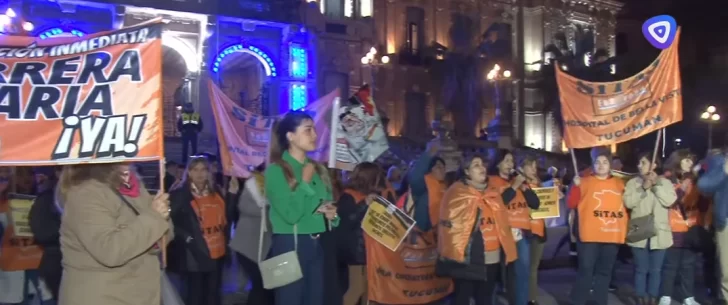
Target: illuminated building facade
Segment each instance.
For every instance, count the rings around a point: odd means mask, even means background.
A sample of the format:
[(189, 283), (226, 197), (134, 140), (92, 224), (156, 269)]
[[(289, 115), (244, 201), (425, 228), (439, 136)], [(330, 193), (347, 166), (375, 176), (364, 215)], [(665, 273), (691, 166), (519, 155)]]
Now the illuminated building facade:
[[(510, 81), (504, 81), (500, 96), (506, 103), (512, 103), (514, 129), (518, 129), (519, 121), (523, 121), (519, 136), (521, 144), (548, 151), (561, 152), (561, 136), (553, 121), (553, 113), (544, 110), (544, 94), (540, 88), (541, 76), (539, 72), (547, 45), (559, 43), (554, 37), (565, 36), (565, 49), (574, 50), (587, 32), (591, 33), (593, 49), (603, 48), (614, 54), (616, 15), (623, 4), (612, 0), (537, 0), (533, 1), (511, 0), (464, 1), (456, 0), (404, 0), (400, 1), (374, 0), (374, 8), (376, 47), (390, 55), (392, 63), (377, 68), (375, 96), (378, 104), (390, 118), (388, 131), (391, 136), (403, 136), (414, 139), (430, 138), (430, 122), (436, 119), (444, 119), (453, 122), (455, 138), (472, 138), (481, 136), (481, 132), (496, 115), (493, 83), (487, 81), (487, 73), (498, 63), (513, 72)], [(518, 12), (523, 6), (523, 30), (519, 29)], [(523, 100), (518, 103), (519, 85), (523, 85)], [(523, 79), (518, 73), (518, 65), (525, 64)], [(523, 43), (521, 54), (518, 44), (520, 39)]]
[(243, 0), (232, 3), (222, 0), (168, 1), (120, 0), (78, 1), (72, 0), (40, 1), (36, 0), (11, 0), (6, 7), (0, 6), (1, 11), (10, 9), (34, 27), (21, 34), (47, 38), (63, 36), (82, 36), (91, 33), (129, 26), (161, 16), (165, 25), (163, 36), (163, 77), (165, 132), (166, 136), (177, 136), (176, 123), (180, 104), (191, 101), (208, 122), (203, 133), (212, 137), (215, 133), (207, 90), (207, 79), (213, 80), (232, 100), (249, 110), (264, 115), (274, 115), (292, 109), (300, 109), (317, 96), (314, 78), (316, 55), (309, 46), (314, 40), (301, 23), (299, 10), (307, 6), (299, 0)]

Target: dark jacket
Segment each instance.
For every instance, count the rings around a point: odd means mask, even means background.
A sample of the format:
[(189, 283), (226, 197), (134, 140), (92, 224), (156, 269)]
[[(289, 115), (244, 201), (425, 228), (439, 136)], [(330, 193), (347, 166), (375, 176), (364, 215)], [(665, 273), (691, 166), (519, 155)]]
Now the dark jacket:
[(60, 248), (60, 237), (61, 213), (55, 203), (55, 191), (51, 188), (40, 193), (34, 201), (29, 214), (29, 221), (31, 230), (34, 236), (34, 241), (43, 248), (43, 255), (38, 269), (39, 273), (52, 293), (54, 298), (57, 298), (63, 269), (61, 264), (62, 258), (62, 254)]
[[(216, 266), (216, 262), (210, 256), (210, 252), (202, 233), (199, 220), (196, 213), (191, 204), (193, 197), (189, 185), (185, 184), (170, 192), (170, 199), (171, 211), (170, 216), (174, 224), (174, 231), (175, 237), (168, 247), (168, 270), (180, 272), (210, 272), (215, 270)], [(225, 202), (226, 226), (224, 232), (226, 246), (229, 242), (230, 238), (231, 227), (236, 207), (235, 201), (237, 194), (231, 194), (223, 195), (222, 191), (218, 189), (217, 193)]]
[(728, 225), (728, 176), (724, 171), (724, 166), (726, 159), (722, 153), (708, 158), (707, 163), (708, 167), (705, 173), (699, 177), (697, 184), (698, 189), (707, 196), (712, 196), (714, 205), (713, 214), (713, 226), (717, 229), (722, 230)]
[(337, 203), (337, 212), (341, 218), (339, 226), (335, 232), (337, 233), (339, 260), (348, 265), (366, 265), (366, 251), (361, 223), (368, 209), (365, 197), (358, 198), (358, 200), (351, 194), (352, 190), (346, 190), (341, 196)]

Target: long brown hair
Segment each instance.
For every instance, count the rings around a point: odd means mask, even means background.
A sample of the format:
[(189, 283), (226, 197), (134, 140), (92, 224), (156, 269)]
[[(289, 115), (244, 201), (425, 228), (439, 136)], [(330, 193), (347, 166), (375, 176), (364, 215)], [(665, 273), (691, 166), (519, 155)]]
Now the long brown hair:
[[(123, 181), (119, 167), (120, 163), (106, 163), (104, 164), (89, 164), (67, 165), (63, 167), (59, 178), (57, 191), (60, 199), (59, 205), (62, 205), (65, 200), (70, 189), (89, 180), (95, 180), (108, 185), (115, 189), (122, 185)], [(141, 177), (136, 178), (141, 179)]]
[(675, 175), (681, 174), (682, 170), (681, 165), (681, 161), (685, 159), (690, 159), (695, 163), (695, 155), (691, 153), (689, 149), (680, 149), (672, 152), (667, 160), (665, 164), (665, 170), (671, 171)]
[[(313, 121), (313, 117), (302, 111), (290, 111), (283, 118), (274, 122), (271, 132), (269, 144), (269, 151), (268, 160), (269, 164), (276, 164), (280, 166), (283, 172), (285, 178), (291, 190), (295, 190), (298, 185), (296, 178), (290, 165), (282, 159), (283, 153), (291, 147), (287, 137), (287, 133), (293, 132), (305, 121), (309, 120)], [(326, 167), (312, 160), (310, 160), (327, 189), (331, 192), (331, 180)]]
[(346, 188), (354, 190), (366, 195), (374, 193), (378, 195), (379, 191), (383, 172), (377, 164), (370, 162), (362, 162), (356, 166), (352, 172), (346, 185)]
[(218, 191), (216, 187), (215, 180), (211, 168), (211, 164), (210, 160), (206, 157), (202, 156), (197, 156), (190, 158), (188, 162), (184, 172), (179, 183), (173, 186), (172, 189), (176, 190), (182, 187), (191, 187), (191, 181), (189, 178), (189, 170), (201, 164), (205, 167), (208, 172), (208, 176), (205, 185), (209, 192), (214, 192)]

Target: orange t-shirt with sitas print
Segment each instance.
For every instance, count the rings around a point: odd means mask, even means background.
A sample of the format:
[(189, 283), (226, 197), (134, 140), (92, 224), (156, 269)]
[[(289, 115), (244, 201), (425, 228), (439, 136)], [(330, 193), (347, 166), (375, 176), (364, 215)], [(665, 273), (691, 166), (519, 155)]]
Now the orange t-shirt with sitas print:
[(226, 249), (225, 236), (224, 232), (226, 224), (225, 204), (224, 200), (215, 192), (205, 196), (197, 197), (191, 202), (193, 208), (198, 218), (203, 237), (207, 245), (212, 259), (216, 259), (224, 256)]
[[(508, 209), (509, 222), (513, 229), (531, 230), (531, 223), (530, 210), (527, 204), (524, 196), (522, 190), (517, 190), (514, 198), (509, 202), (504, 203)], [(499, 176), (489, 176), (488, 183), (492, 186), (500, 190), (501, 193), (508, 188), (511, 187), (511, 183), (507, 180)]]
[(579, 237), (582, 242), (610, 243), (623, 244), (625, 241), (629, 219), (629, 215), (622, 198), (624, 192), (625, 186), (624, 180), (615, 177), (611, 177), (607, 179), (600, 179), (594, 176), (582, 177), (578, 190), (579, 194), (577, 210), (578, 215)]

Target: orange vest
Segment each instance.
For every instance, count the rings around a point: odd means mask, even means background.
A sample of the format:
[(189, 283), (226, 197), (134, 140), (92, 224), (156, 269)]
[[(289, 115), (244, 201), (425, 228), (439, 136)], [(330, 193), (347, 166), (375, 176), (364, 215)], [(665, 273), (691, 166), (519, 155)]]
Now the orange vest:
[(216, 192), (209, 195), (193, 199), (191, 204), (199, 220), (202, 233), (207, 245), (212, 259), (216, 259), (224, 256), (226, 251), (225, 236), (226, 217), (225, 212), (225, 203)]
[(0, 270), (7, 271), (14, 271), (33, 270), (38, 269), (43, 252), (42, 248), (34, 242), (34, 239), (30, 237), (19, 237), (15, 236), (13, 225), (8, 225), (2, 237), (2, 250), (0, 254)]
[[(541, 237), (545, 237), (545, 223), (544, 219), (531, 219), (531, 232), (536, 235)], [(529, 187), (532, 188), (536, 188), (540, 187), (540, 183), (529, 183)]]
[(356, 204), (358, 204), (363, 201), (366, 197), (364, 194), (355, 190), (347, 188), (347, 189), (344, 190), (344, 193), (348, 194), (354, 198)]
[(482, 233), (485, 251), (503, 250), (506, 256), (506, 261), (511, 262), (517, 259), (516, 245), (510, 229), (507, 210), (502, 201), (501, 190), (490, 185), (483, 193), (461, 182), (457, 182), (448, 189), (443, 198), (440, 214), (441, 223), (438, 227), (438, 250), (441, 256), (450, 260), (462, 263), (466, 261), (469, 241), (476, 226)]
[(582, 177), (579, 189), (580, 193), (579, 203), (577, 209), (578, 215), (579, 237), (582, 242), (611, 243), (622, 244), (625, 242), (629, 217), (627, 210), (624, 206), (622, 197), (624, 192), (625, 185), (623, 180), (619, 178), (613, 177), (603, 180), (597, 178), (593, 176)]
[[(509, 203), (505, 203), (507, 207), (511, 227), (524, 230), (531, 230), (531, 223), (530, 210), (526, 202), (522, 191), (517, 189), (516, 195)], [(494, 187), (502, 192), (511, 186), (510, 182), (499, 176), (488, 176), (488, 184)]]
[(443, 195), (445, 191), (445, 187), (443, 183), (434, 178), (431, 174), (427, 174), (424, 178), (428, 193), (429, 214), (431, 222), (432, 227), (436, 227), (438, 225), (439, 221), (440, 206)]
[[(690, 183), (681, 200), (671, 207), (669, 213), (669, 219), (671, 228), (673, 232), (687, 232), (689, 228), (697, 224), (700, 213), (698, 209), (697, 203), (700, 195), (694, 183)], [(676, 190), (680, 188), (681, 184), (679, 183), (674, 185)], [(682, 206), (683, 211), (680, 210)], [(685, 215), (682, 214), (684, 210)]]

